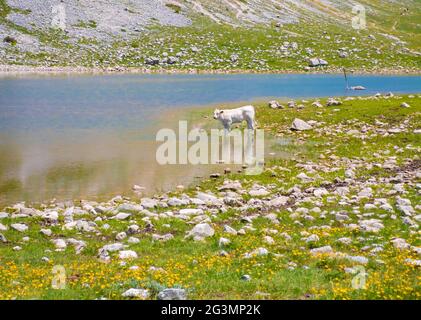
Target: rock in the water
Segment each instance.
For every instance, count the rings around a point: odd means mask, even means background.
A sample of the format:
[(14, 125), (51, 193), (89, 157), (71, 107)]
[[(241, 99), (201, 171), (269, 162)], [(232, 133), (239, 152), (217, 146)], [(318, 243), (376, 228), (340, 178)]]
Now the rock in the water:
[(359, 85), (357, 86), (353, 86), (352, 85), (351, 90), (360, 91), (366, 90), (367, 89), (363, 86)]

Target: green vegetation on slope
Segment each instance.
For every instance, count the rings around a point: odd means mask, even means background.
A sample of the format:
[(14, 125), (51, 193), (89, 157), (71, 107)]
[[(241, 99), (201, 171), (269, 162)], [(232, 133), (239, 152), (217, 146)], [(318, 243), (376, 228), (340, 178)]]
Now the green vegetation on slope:
[[(333, 16), (325, 19), (315, 19), (305, 16), (296, 24), (278, 24), (235, 27), (227, 24), (218, 24), (199, 14), (193, 15), (193, 25), (185, 27), (167, 27), (152, 23), (145, 31), (126, 30), (127, 36), (111, 38), (105, 43), (100, 38), (86, 36), (79, 38), (74, 38), (63, 32), (55, 30), (42, 30), (35, 28), (24, 28), (4, 19), (5, 26), (35, 38), (43, 47), (41, 51), (25, 50), (24, 44), (5, 48), (7, 55), (0, 62), (4, 64), (60, 66), (80, 66), (96, 68), (138, 68), (156, 71), (189, 70), (245, 71), (262, 72), (301, 72), (305, 71), (326, 72), (340, 72), (343, 67), (361, 72), (381, 72), (385, 71), (406, 72), (419, 72), (421, 68), (421, 38), (420, 25), (421, 13), (418, 7), (404, 7), (395, 3), (380, 1), (362, 1), (376, 9), (367, 11), (367, 30), (354, 30), (351, 25), (352, 12), (331, 12)], [(72, 27), (88, 29), (97, 29), (97, 21), (80, 21)], [(321, 58), (328, 62), (329, 66), (309, 68), (309, 58)], [(11, 11), (3, 0), (0, 4), (4, 17), (6, 10)], [(148, 64), (149, 59), (154, 59), (158, 63)], [(174, 11), (179, 9), (171, 6)]]
[(0, 23), (5, 18), (10, 11), (10, 7), (7, 5), (6, 0), (0, 0)]

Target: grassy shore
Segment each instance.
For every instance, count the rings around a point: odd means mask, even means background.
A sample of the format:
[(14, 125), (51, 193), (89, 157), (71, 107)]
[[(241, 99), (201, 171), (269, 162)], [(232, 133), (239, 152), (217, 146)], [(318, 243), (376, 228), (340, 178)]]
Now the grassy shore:
[[(87, 74), (343, 74), (343, 69), (339, 68), (326, 70), (327, 69), (299, 70), (267, 70), (239, 69), (164, 69), (138, 67), (105, 67), (101, 68), (85, 67), (62, 67), (52, 66), (48, 67), (24, 65), (0, 65), (0, 75), (45, 75)], [(421, 75), (421, 69), (406, 69), (389, 67), (391, 68), (372, 69), (374, 70), (353, 69), (351, 74), (360, 75)]]
[[(147, 289), (151, 300), (164, 288), (184, 288), (189, 299), (420, 299), (420, 175), (420, 157), (421, 95), (387, 97), (341, 98), (342, 105), (326, 107), (327, 99), (320, 99), (321, 107), (312, 106), (314, 100), (298, 101), (296, 108), (272, 109), (263, 103), (258, 106), (257, 119), (260, 127), (280, 141), (278, 148), (293, 157), (267, 159), (263, 175), (247, 176), (242, 172), (223, 175), (219, 178), (205, 180), (198, 186), (176, 191), (164, 197), (160, 194), (150, 201), (118, 197), (106, 203), (81, 202), (73, 204), (72, 220), (87, 222), (68, 228), (69, 204), (50, 203), (38, 208), (15, 206), (4, 208), (1, 221), (4, 230), (0, 230), (5, 242), (0, 242), (0, 299), (122, 299), (122, 293), (131, 288)], [(109, 252), (107, 264), (98, 260), (98, 252), (105, 244), (123, 243), (137, 254), (137, 258), (121, 261), (118, 252)], [(185, 238), (186, 233), (199, 222), (209, 224), (216, 233), (200, 241)], [(53, 268), (56, 264), (64, 266), (66, 273), (66, 288), (61, 290), (52, 289)], [(313, 129), (306, 131), (290, 131), (291, 123), (296, 118), (311, 122)], [(365, 289), (355, 289), (351, 284), (357, 275), (366, 277)], [(182, 208), (202, 209), (202, 213), (180, 218)], [(193, 201), (199, 197), (197, 191), (210, 196), (204, 205)], [(21, 233), (11, 226), (18, 222), (29, 228)], [(119, 211), (131, 214), (123, 220), (115, 218)], [(139, 240), (118, 237), (121, 231)], [(57, 239), (63, 239), (67, 246), (60, 248)], [(40, 233), (41, 229), (50, 229), (51, 235)], [(169, 206), (170, 197), (188, 202), (173, 201)], [(220, 237), (230, 240), (221, 244)], [(47, 212), (58, 212), (57, 218)], [(201, 117), (205, 111), (198, 111), (197, 116)], [(84, 242), (78, 244), (69, 238)], [(402, 107), (405, 101), (410, 107)]]

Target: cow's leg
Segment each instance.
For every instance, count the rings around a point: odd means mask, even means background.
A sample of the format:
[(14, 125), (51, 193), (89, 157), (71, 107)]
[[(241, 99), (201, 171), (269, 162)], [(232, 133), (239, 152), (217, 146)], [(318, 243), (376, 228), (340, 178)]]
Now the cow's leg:
[(255, 128), (255, 124), (253, 119), (251, 118), (247, 118), (248, 129), (250, 130), (254, 130)]
[(224, 131), (226, 137), (230, 132), (231, 130), (231, 124), (232, 124), (230, 121), (229, 123), (225, 123), (224, 126)]

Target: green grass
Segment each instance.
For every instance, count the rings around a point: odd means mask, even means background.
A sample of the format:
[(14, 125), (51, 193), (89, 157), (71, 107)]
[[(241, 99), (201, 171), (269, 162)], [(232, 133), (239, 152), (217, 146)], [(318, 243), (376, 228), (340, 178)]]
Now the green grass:
[(0, 21), (1, 21), (6, 17), (9, 12), (10, 14), (10, 8), (5, 0), (0, 0)]
[(80, 20), (75, 26), (75, 27), (84, 28), (96, 28), (97, 26), (97, 22), (92, 20), (86, 21), (82, 21)]
[(168, 3), (165, 5), (176, 13), (180, 13), (181, 11), (181, 7), (175, 4), (171, 3)]

